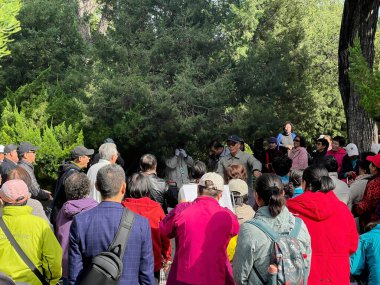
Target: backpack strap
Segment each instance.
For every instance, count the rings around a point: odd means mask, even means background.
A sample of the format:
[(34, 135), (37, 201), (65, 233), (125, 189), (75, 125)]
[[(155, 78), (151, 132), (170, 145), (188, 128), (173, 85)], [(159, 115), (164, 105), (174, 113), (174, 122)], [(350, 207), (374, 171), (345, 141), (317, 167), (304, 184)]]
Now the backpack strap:
[(299, 234), (301, 229), (302, 221), (300, 218), (295, 217), (295, 225), (294, 227), (289, 234), (289, 236), (296, 238), (297, 238)]
[(250, 220), (247, 222), (255, 226), (265, 233), (272, 241), (276, 241), (280, 235), (276, 232), (270, 227), (265, 223), (259, 220)]
[(122, 259), (125, 251), (128, 239), (134, 220), (135, 216), (134, 212), (131, 211), (126, 208), (124, 208), (122, 217), (116, 234), (113, 241), (107, 250), (116, 254)]

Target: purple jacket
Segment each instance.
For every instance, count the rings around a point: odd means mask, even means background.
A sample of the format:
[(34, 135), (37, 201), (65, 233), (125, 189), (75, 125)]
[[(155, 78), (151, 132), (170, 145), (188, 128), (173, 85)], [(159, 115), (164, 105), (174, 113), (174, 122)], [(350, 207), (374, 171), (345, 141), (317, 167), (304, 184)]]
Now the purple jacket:
[(99, 204), (93, 199), (91, 198), (85, 198), (77, 200), (70, 200), (65, 203), (62, 208), (59, 212), (57, 217), (56, 226), (57, 232), (56, 230), (56, 235), (58, 240), (62, 247), (63, 252), (62, 261), (62, 276), (66, 278), (68, 277), (68, 259), (69, 239), (70, 227), (74, 216), (80, 213), (95, 207)]

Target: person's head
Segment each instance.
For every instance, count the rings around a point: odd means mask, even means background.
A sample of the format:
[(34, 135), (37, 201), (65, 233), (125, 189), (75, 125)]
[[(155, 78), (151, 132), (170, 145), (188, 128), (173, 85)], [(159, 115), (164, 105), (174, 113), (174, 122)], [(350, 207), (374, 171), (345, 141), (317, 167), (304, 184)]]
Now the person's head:
[(6, 158), (16, 163), (20, 160), (19, 159), (17, 151), (17, 145), (13, 144), (8, 144), (10, 145), (5, 146), (4, 151), (5, 158)]
[(232, 135), (228, 136), (227, 141), (228, 150), (229, 149), (231, 154), (234, 155), (240, 150), (241, 144), (241, 138), (239, 136), (235, 135)]
[(303, 147), (307, 146), (306, 145), (305, 139), (300, 135), (298, 135), (294, 138), (293, 143), (294, 141), (294, 148)]
[(218, 141), (217, 140), (213, 140), (209, 145), (209, 150), (210, 155), (217, 156), (218, 156), (223, 152), (224, 146)]
[(100, 168), (97, 174), (96, 187), (100, 193), (103, 199), (112, 199), (114, 198), (121, 201), (122, 200), (126, 190), (125, 173), (123, 169), (119, 165), (115, 164), (111, 164)]
[(207, 168), (205, 163), (201, 161), (197, 160), (199, 161), (195, 161), (193, 165), (190, 169), (190, 174), (191, 178), (197, 181), (207, 172)]
[(285, 134), (290, 134), (292, 132), (293, 128), (292, 123), (290, 121), (286, 121), (283, 126), (283, 130)]
[(140, 159), (140, 170), (143, 172), (151, 172), (156, 173), (157, 164), (157, 160), (155, 156), (152, 154), (144, 154)]
[(380, 173), (380, 154), (378, 154), (374, 156), (368, 156), (366, 159), (371, 163), (369, 167), (370, 171), (371, 174), (376, 175)]
[(345, 148), (346, 151), (348, 156), (351, 160), (354, 160), (358, 158), (359, 154), (359, 152), (357, 146), (353, 143), (349, 143), (351, 144), (348, 144)]
[(241, 164), (231, 164), (226, 168), (225, 173), (225, 181), (228, 182), (232, 179), (238, 179), (245, 180), (246, 182), (247, 176), (247, 171), (245, 166)]
[(334, 157), (332, 156), (325, 156), (323, 159), (323, 165), (327, 170), (329, 173), (332, 172), (337, 172), (338, 170), (338, 163)]
[(327, 150), (329, 146), (329, 142), (324, 138), (320, 138), (319, 139), (318, 138), (316, 143), (317, 149), (317, 151), (320, 152), (327, 151)]
[(90, 181), (86, 174), (82, 173), (74, 173), (67, 178), (64, 183), (64, 188), (66, 196), (68, 200), (78, 200), (86, 197), (90, 194), (91, 185)]
[(303, 170), (295, 169), (290, 172), (289, 182), (296, 188), (300, 187), (302, 183), (302, 180)]
[(320, 165), (312, 165), (305, 169), (303, 173), (302, 180), (302, 187), (304, 191), (318, 192), (322, 192), (326, 193), (334, 189), (335, 185), (332, 179), (329, 177), (328, 170), (324, 167)]
[(127, 197), (139, 199), (140, 198), (147, 197), (150, 195), (151, 183), (149, 177), (145, 175), (142, 173), (134, 173), (128, 180), (127, 193), (126, 195)]
[(375, 154), (371, 152), (364, 152), (360, 154), (360, 157), (357, 162), (357, 165), (359, 169), (359, 175), (369, 174), (371, 173), (370, 170), (369, 165), (370, 167), (371, 162), (367, 160), (367, 157), (370, 156), (374, 156)]
[(16, 167), (9, 172), (7, 176), (7, 180), (13, 180), (18, 179), (24, 181), (28, 188), (29, 189), (31, 188), (32, 182), (31, 178), (27, 171), (23, 168), (19, 166)]
[(246, 181), (239, 179), (231, 179), (228, 184), (230, 192), (233, 194), (235, 200), (235, 204), (243, 205), (241, 204), (243, 203), (247, 203), (248, 201), (248, 186), (246, 182)]
[(271, 149), (272, 149), (272, 150), (277, 148), (277, 139), (274, 137), (270, 137), (268, 140), (268, 148)]
[(218, 174), (214, 172), (208, 172), (202, 176), (198, 184), (198, 196), (208, 196), (214, 198), (218, 200), (221, 198), (224, 187), (224, 182), (222, 177)]
[(17, 150), (19, 158), (31, 164), (35, 162), (36, 158), (36, 151), (37, 151), (39, 147), (37, 146), (35, 146), (28, 142), (23, 142), (18, 146), (18, 150)]
[(345, 146), (345, 138), (344, 138), (341, 136), (335, 136), (332, 140), (332, 150), (334, 151), (338, 151)]
[(90, 156), (94, 154), (94, 150), (92, 149), (87, 149), (86, 147), (82, 146), (76, 146), (72, 151), (71, 149), (71, 154), (74, 161), (78, 166), (82, 168), (86, 168), (88, 165), (90, 158)]
[(113, 143), (103, 143), (99, 148), (99, 158), (102, 159), (109, 161), (112, 163), (116, 163), (116, 161), (118, 157), (118, 153), (116, 145)]
[(30, 193), (27, 186), (24, 181), (17, 179), (13, 179), (15, 180), (10, 180), (5, 182), (2, 186), (0, 190), (0, 198), (3, 202), (5, 207), (6, 206), (22, 206), (26, 205), (27, 201), (30, 197)]
[(282, 209), (285, 204), (285, 199), (281, 179), (278, 175), (266, 173), (257, 178), (255, 185), (256, 201), (259, 207), (268, 206), (269, 211), (272, 217), (276, 217), (280, 213)]
[(5, 156), (4, 151), (5, 148), (4, 145), (0, 145), (0, 161), (3, 161)]
[(273, 159), (272, 166), (275, 173), (280, 176), (285, 176), (289, 174), (290, 169), (292, 166), (292, 160), (286, 156), (282, 156), (280, 157), (276, 157)]

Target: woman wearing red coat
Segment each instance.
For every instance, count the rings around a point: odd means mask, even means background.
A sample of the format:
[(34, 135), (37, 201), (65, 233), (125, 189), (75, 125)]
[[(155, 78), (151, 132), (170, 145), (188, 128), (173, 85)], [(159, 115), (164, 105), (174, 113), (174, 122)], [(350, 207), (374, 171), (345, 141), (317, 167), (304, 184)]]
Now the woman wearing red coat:
[(151, 229), (152, 242), (154, 259), (154, 274), (157, 282), (159, 281), (160, 273), (163, 263), (167, 266), (171, 259), (171, 244), (169, 239), (161, 235), (159, 229), (159, 222), (164, 219), (165, 215), (163, 210), (160, 204), (154, 201), (149, 198), (150, 192), (149, 190), (151, 186), (149, 178), (141, 173), (134, 173), (128, 181), (127, 198), (122, 201), (123, 206), (138, 214), (147, 218), (149, 222)]
[(347, 206), (336, 197), (333, 191), (335, 186), (326, 169), (320, 166), (310, 166), (303, 172), (302, 183), (302, 187), (305, 193), (287, 201), (287, 206), (292, 213), (299, 216), (305, 223), (310, 233), (311, 239), (312, 256), (310, 274), (308, 281), (308, 285), (321, 284), (335, 284), (339, 285), (350, 284), (350, 269), (349, 256), (356, 251), (358, 244), (358, 233), (357, 233), (354, 219)]

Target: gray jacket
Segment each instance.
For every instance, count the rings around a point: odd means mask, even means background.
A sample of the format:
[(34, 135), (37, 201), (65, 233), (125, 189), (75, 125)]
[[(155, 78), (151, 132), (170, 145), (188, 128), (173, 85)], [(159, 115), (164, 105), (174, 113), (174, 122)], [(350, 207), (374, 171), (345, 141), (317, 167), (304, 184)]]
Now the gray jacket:
[[(247, 222), (241, 225), (238, 237), (236, 250), (233, 261), (233, 274), (237, 285), (249, 284), (252, 285), (258, 285), (262, 284), (254, 271), (253, 266), (258, 270), (265, 281), (267, 281), (267, 271), (270, 264), (270, 254), (273, 244), (269, 237), (268, 237), (259, 229), (255, 226)], [(295, 218), (289, 211), (285, 205), (280, 214), (274, 218), (270, 215), (268, 207), (264, 206), (259, 208), (253, 220), (259, 220), (264, 222), (278, 232), (290, 232), (293, 228), (295, 224)], [(301, 229), (298, 238), (303, 253), (307, 254), (307, 261), (310, 265), (311, 255), (311, 241), (310, 236), (305, 224), (302, 222)]]
[(338, 177), (338, 173), (336, 172), (329, 172), (329, 175), (330, 177), (333, 181), (335, 185), (335, 189), (333, 191), (340, 201), (341, 201), (346, 204), (347, 204), (349, 200), (350, 190), (347, 184), (339, 179)]
[(166, 177), (168, 180), (175, 181), (177, 184), (178, 189), (180, 189), (181, 188), (183, 184), (185, 184), (189, 183), (188, 167), (192, 167), (194, 162), (192, 158), (193, 157), (188, 156), (184, 158), (185, 157), (179, 156), (174, 156), (170, 158), (165, 160), (166, 168)]

